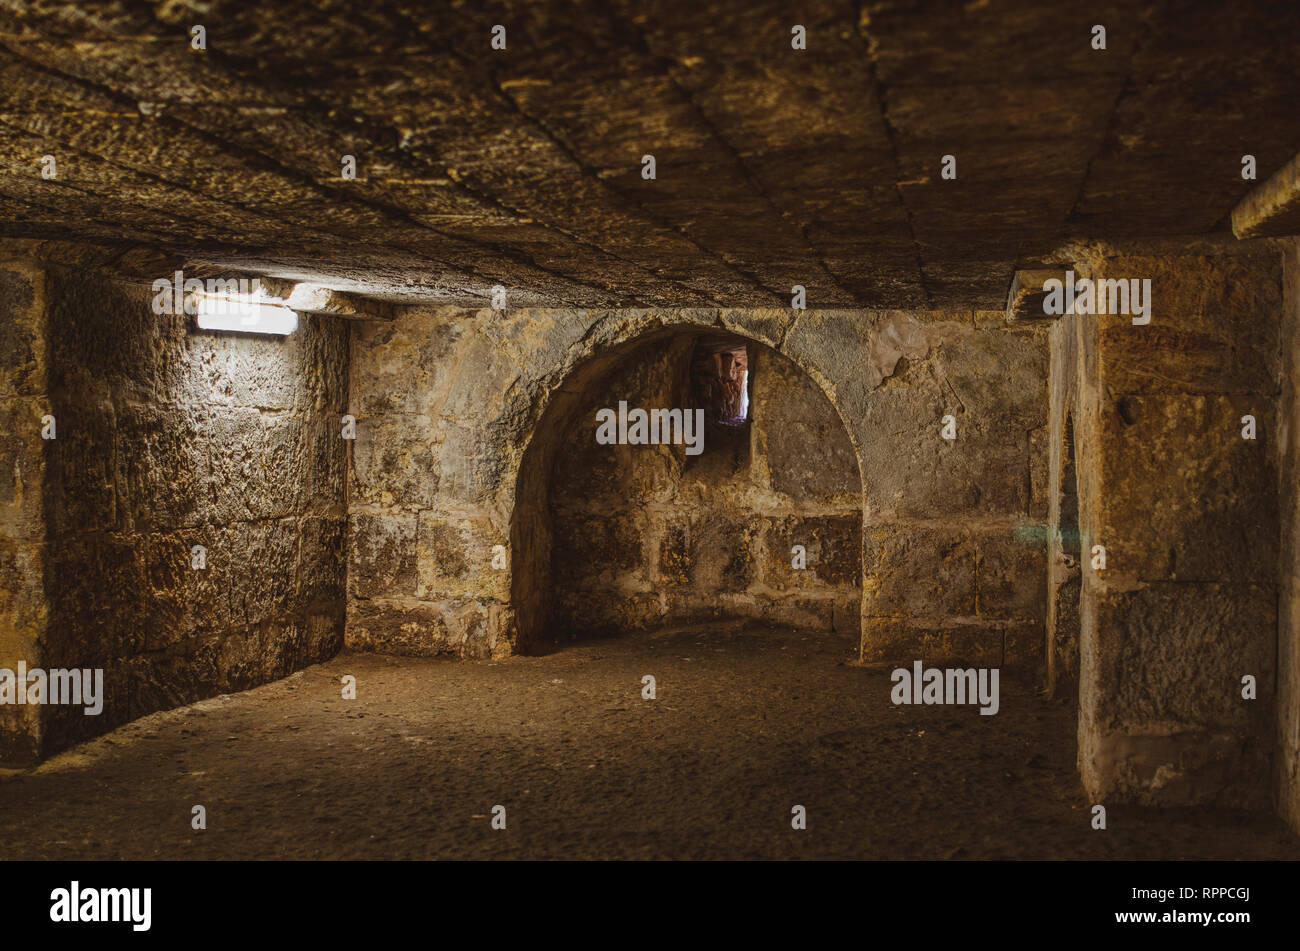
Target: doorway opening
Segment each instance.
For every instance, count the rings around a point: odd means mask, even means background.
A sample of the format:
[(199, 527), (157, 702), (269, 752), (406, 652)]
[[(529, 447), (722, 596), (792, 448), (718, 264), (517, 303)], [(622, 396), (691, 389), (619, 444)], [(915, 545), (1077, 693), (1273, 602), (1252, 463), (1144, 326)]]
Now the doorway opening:
[[(577, 640), (702, 623), (751, 621), (832, 633), (857, 643), (862, 592), (862, 494), (857, 457), (843, 422), (818, 383), (791, 359), (755, 341), (711, 328), (679, 327), (630, 342), (599, 362), (594, 373), (582, 367), (563, 384), (522, 457), (512, 529), (512, 592), (521, 652), (530, 652)], [(698, 419), (703, 431), (699, 442), (637, 438), (639, 422), (649, 420), (646, 430), (663, 436), (653, 420)], [(595, 438), (598, 417), (608, 424), (602, 439)], [(614, 445), (608, 437), (616, 421), (621, 428)]]

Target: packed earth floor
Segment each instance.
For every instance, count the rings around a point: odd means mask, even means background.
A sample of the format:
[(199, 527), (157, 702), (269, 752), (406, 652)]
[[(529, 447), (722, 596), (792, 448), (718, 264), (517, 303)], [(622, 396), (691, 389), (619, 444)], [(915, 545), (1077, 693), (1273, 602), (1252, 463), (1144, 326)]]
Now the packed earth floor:
[[(854, 645), (844, 639), (752, 625), (689, 628), (569, 645), (548, 655), (468, 662), (348, 653), (263, 687), (151, 715), (26, 770), (0, 773), (0, 859), (620, 859), (987, 859), (1300, 859), (1300, 840), (1272, 816), (1204, 808), (1180, 810), (1109, 806), (1107, 830), (1095, 831), (1075, 767), (1075, 717), (1068, 703), (1043, 697), (1036, 672), (1003, 670), (999, 713), (981, 717), (976, 706), (894, 706), (888, 668), (856, 666)], [(807, 830), (790, 828), (795, 804), (807, 807)], [(206, 808), (206, 831), (190, 828), (195, 804)], [(342, 699), (341, 678), (356, 677), (356, 699)], [(492, 829), (492, 809), (506, 806), (506, 830)], [(657, 699), (641, 698), (646, 674), (656, 678)]]

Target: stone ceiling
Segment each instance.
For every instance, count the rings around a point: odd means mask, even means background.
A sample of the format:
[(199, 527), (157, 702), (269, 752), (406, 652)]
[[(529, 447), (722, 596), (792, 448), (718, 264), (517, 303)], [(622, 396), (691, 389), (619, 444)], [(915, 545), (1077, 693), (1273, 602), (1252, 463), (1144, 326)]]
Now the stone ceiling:
[[(391, 300), (483, 304), (496, 283), (509, 288), (511, 305), (788, 306), (792, 284), (805, 285), (810, 307), (1002, 308), (1014, 267), (1050, 263), (1052, 250), (1068, 238), (1194, 235), (1228, 231), (1228, 213), (1253, 183), (1241, 180), (1241, 155), (1255, 154), (1262, 181), (1300, 150), (1300, 10), (1294, 2), (1218, 4), (1183, 2), (1057, 4), (1031, 0), (951, 2), (629, 2), (266, 2), (0, 2), (0, 236), (98, 243), (138, 254), (143, 249)], [(190, 25), (204, 25), (208, 50), (190, 50)], [(490, 49), (492, 25), (507, 26), (507, 50)], [(807, 27), (807, 51), (791, 50), (792, 25)], [(41, 179), (41, 156), (56, 156), (58, 179)], [(943, 155), (956, 156), (957, 180), (939, 178)], [(1092, 49), (1092, 25), (1106, 25), (1107, 49)], [(356, 156), (356, 180), (340, 177), (342, 155)], [(655, 155), (657, 179), (642, 179), (642, 155)]]

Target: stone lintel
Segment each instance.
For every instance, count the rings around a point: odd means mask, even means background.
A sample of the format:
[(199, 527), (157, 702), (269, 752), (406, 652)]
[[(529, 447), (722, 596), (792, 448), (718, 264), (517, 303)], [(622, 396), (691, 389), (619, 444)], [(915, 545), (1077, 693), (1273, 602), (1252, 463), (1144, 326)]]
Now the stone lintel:
[(262, 276), (258, 278), (272, 295), (284, 299), (289, 307), (299, 313), (328, 315), (347, 319), (370, 320), (393, 320), (396, 314), (396, 308), (387, 303), (307, 283), (301, 283)]

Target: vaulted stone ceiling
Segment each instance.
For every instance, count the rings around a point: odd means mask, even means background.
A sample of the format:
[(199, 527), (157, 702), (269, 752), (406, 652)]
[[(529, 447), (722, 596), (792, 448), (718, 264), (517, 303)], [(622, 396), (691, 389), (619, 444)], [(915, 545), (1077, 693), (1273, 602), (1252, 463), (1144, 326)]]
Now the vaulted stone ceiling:
[[(512, 304), (788, 306), (792, 284), (807, 286), (809, 306), (1002, 307), (1014, 267), (1046, 262), (1066, 237), (1193, 235), (1227, 230), (1228, 212), (1253, 183), (1241, 180), (1241, 155), (1255, 154), (1262, 180), (1300, 149), (1300, 11), (1287, 2), (1218, 4), (1183, 2), (1058, 4), (1029, 0), (950, 2), (545, 2), (271, 2), (264, 0), (48, 3), (1, 0), (0, 22), (0, 235), (144, 249), (391, 299), (484, 304), (493, 284), (508, 286)], [(206, 27), (207, 51), (190, 50), (190, 25)], [(807, 27), (807, 51), (791, 50), (791, 25)], [(492, 25), (507, 26), (507, 50), (490, 49)], [(940, 180), (943, 155), (956, 156), (958, 179)], [(357, 157), (356, 181), (340, 178), (342, 155)], [(58, 179), (41, 179), (41, 156), (57, 158)], [(1092, 49), (1092, 25), (1106, 25), (1107, 49)], [(656, 156), (657, 179), (642, 179), (642, 155)]]

